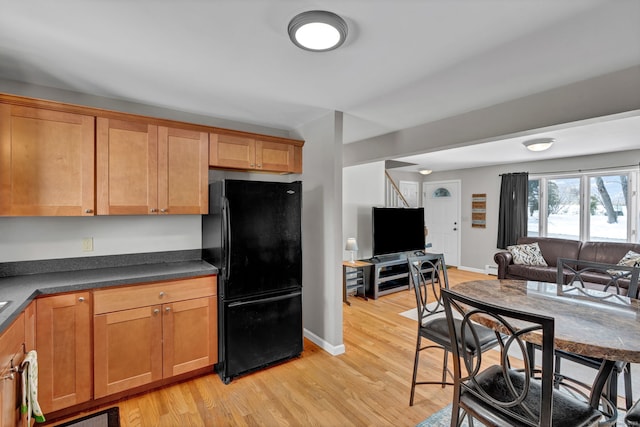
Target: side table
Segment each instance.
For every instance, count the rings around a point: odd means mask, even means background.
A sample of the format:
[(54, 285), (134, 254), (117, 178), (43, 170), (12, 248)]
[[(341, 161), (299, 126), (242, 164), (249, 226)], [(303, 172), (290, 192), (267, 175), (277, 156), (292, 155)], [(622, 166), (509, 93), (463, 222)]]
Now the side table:
[(369, 268), (373, 265), (363, 261), (343, 261), (342, 265), (343, 267), (343, 302), (349, 305), (351, 305), (347, 298), (349, 293), (354, 292), (356, 296), (360, 296), (367, 300), (365, 285), (367, 279), (369, 275)]

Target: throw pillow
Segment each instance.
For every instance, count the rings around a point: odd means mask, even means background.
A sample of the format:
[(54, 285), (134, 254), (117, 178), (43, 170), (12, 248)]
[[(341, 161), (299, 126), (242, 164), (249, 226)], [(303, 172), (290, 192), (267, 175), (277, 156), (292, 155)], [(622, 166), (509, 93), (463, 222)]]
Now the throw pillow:
[(514, 264), (541, 266), (546, 266), (548, 265), (541, 253), (538, 242), (533, 242), (535, 243), (509, 246), (506, 249), (513, 255)]
[[(621, 266), (636, 267), (640, 267), (640, 253), (635, 252), (630, 250), (625, 255), (617, 264)], [(606, 271), (612, 275), (623, 275), (629, 273), (631, 273), (628, 271), (611, 269)]]

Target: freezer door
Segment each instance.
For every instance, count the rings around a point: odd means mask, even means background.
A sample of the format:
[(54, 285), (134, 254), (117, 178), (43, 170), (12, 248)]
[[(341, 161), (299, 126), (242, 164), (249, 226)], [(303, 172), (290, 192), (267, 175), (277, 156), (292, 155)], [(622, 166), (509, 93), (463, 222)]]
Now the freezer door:
[(301, 247), (301, 193), (302, 187), (300, 182), (289, 183), (231, 180), (225, 180), (223, 216), (227, 229), (223, 232), (227, 257), (224, 267), (226, 270), (223, 293), (224, 298), (228, 301), (249, 296), (255, 296), (295, 288), (302, 287)]
[(248, 372), (300, 355), (303, 348), (303, 339), (301, 303), (301, 290), (292, 293), (282, 294), (264, 298), (226, 303), (224, 309), (224, 329), (223, 360), (224, 372), (220, 373), (223, 380), (228, 382), (237, 375)]

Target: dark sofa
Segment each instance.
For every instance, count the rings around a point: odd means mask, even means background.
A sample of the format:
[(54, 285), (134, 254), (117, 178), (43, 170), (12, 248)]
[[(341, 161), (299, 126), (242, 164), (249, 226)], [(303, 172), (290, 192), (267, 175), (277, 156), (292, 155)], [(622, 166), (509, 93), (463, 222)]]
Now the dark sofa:
[[(564, 258), (610, 264), (617, 264), (629, 250), (640, 253), (640, 244), (611, 242), (583, 242), (574, 240), (538, 237), (522, 237), (518, 239), (518, 244), (527, 244), (538, 242), (542, 254), (548, 266), (519, 265), (513, 264), (513, 257), (509, 251), (499, 251), (494, 255), (494, 259), (498, 266), (498, 279), (534, 280), (555, 283), (557, 274), (557, 258)], [(594, 283), (591, 287), (598, 288), (598, 284), (604, 285), (610, 281), (610, 276), (593, 273), (589, 281)], [(629, 281), (621, 280), (620, 285), (625, 293)]]

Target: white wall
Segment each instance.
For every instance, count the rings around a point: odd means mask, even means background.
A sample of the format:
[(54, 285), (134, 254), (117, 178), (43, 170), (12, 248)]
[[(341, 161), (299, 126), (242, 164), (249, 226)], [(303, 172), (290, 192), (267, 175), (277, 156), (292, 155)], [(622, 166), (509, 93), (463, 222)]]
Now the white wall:
[(342, 274), (341, 267), (342, 243), (340, 239), (342, 233), (342, 113), (337, 112), (326, 115), (312, 123), (304, 125), (300, 130), (300, 135), (305, 141), (303, 153), (303, 212), (302, 216), (303, 242), (303, 319), (306, 336), (331, 354), (339, 354), (344, 352), (342, 321)]
[(361, 259), (372, 257), (372, 233), (371, 210), (373, 206), (384, 206), (385, 200), (385, 187), (384, 162), (375, 162), (369, 164), (347, 167), (343, 168), (343, 207), (342, 212), (343, 232), (341, 246), (343, 259), (350, 259), (351, 254), (344, 250), (347, 237), (353, 237), (357, 239), (359, 250), (355, 257)]
[[(54, 259), (122, 254), (195, 249), (201, 249), (201, 217), (197, 215), (152, 216), (142, 216), (66, 217), (0, 217), (0, 262)], [(94, 252), (82, 252), (82, 241), (83, 237), (94, 237)]]

